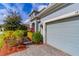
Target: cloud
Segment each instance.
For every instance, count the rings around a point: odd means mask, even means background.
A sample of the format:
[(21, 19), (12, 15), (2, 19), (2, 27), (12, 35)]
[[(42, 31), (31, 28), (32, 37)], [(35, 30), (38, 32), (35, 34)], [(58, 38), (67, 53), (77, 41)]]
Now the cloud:
[(47, 5), (42, 5), (38, 7), (38, 11), (42, 10), (42, 9), (47, 7)]
[[(47, 7), (48, 4), (46, 3), (32, 3), (34, 4), (28, 3), (1, 3), (0, 8), (1, 6), (0, 13), (0, 24), (2, 21), (6, 16), (6, 15), (10, 14), (8, 12), (12, 11), (16, 11), (16, 12), (20, 13), (21, 16), (23, 20), (21, 21), (24, 22), (26, 21), (24, 20), (30, 20), (28, 19), (29, 17), (29, 12), (30, 14), (32, 10), (38, 10), (38, 11), (45, 7)], [(4, 7), (4, 8), (3, 9), (3, 7)]]
[(3, 24), (3, 21), (5, 18), (9, 13), (8, 14), (8, 9), (12, 8), (7, 4), (2, 4), (4, 3), (0, 4), (0, 6), (5, 7), (1, 9), (0, 10), (0, 24)]
[(9, 8), (10, 8), (9, 4), (7, 3), (1, 3), (4, 7), (8, 9)]
[(42, 9), (48, 6), (48, 3), (33, 3), (32, 6), (33, 9), (36, 10), (40, 11)]
[(17, 11), (17, 8), (15, 4), (11, 3), (2, 3), (2, 4), (5, 8), (7, 11), (7, 12), (12, 11)]
[(0, 9), (0, 25), (2, 23), (3, 25), (3, 21), (8, 14), (7, 10), (5, 9)]
[(25, 12), (24, 8), (28, 8), (29, 7), (25, 7), (25, 4), (21, 3), (23, 4), (16, 4), (17, 8), (17, 9), (19, 12), (23, 20), (21, 21), (23, 22), (28, 18), (29, 18), (28, 14), (28, 10), (26, 9), (26, 10)]
[(16, 4), (18, 3), (15, 4), (18, 10), (22, 11), (22, 10), (24, 6), (24, 5), (25, 4), (21, 3)]
[(30, 21), (31, 20), (27, 19), (21, 22), (24, 24), (27, 24), (28, 22), (28, 25)]
[(0, 16), (1, 20), (0, 18), (0, 23), (3, 21), (6, 16), (6, 15), (10, 14), (7, 12), (14, 11), (19, 12), (20, 13), (22, 18), (25, 19), (24, 16), (25, 18), (25, 14), (22, 10), (23, 8), (23, 4), (12, 4), (6, 3), (2, 3), (2, 4), (5, 8), (4, 9), (0, 9)]
[[(48, 5), (48, 3), (32, 3), (32, 9), (30, 13), (34, 10), (40, 11), (41, 10), (44, 8), (46, 8)], [(28, 17), (26, 19), (26, 20), (23, 21), (24, 24), (29, 22), (31, 20), (27, 19), (28, 18), (29, 18), (29, 16), (25, 16)], [(26, 13), (26, 15), (27, 15), (27, 14)]]

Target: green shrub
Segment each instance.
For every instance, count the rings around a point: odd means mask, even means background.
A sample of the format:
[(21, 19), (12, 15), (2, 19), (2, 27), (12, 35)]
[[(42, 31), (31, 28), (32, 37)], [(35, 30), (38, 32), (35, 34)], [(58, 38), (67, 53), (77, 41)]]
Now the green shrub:
[(4, 31), (3, 35), (4, 33), (4, 37), (9, 38), (7, 37), (11, 37), (11, 35), (12, 35), (14, 31)]
[(11, 36), (8, 40), (8, 44), (10, 47), (15, 46), (16, 46), (17, 43), (15, 38), (12, 34)]
[(13, 32), (15, 31), (4, 31), (3, 35), (4, 33), (4, 42), (8, 42), (6, 43), (10, 46), (15, 46), (16, 42), (16, 40), (13, 35)]
[(16, 39), (17, 43), (17, 45), (22, 43), (22, 40), (24, 32), (21, 30), (16, 30), (13, 34), (13, 35)]
[(2, 33), (0, 36), (0, 47), (1, 49), (4, 43), (4, 35)]
[(42, 42), (43, 41), (43, 37), (40, 32), (35, 32), (34, 34), (33, 32), (32, 41), (33, 43), (37, 43), (37, 44)]
[(13, 34), (16, 38), (24, 36), (23, 35), (23, 31), (21, 30), (17, 30), (13, 32)]
[(15, 31), (4, 31), (3, 34), (0, 34), (0, 47), (1, 49), (5, 42), (8, 42), (8, 45), (11, 46), (11, 47), (19, 44), (22, 43), (22, 38), (26, 35), (27, 31), (23, 30), (17, 30)]
[(27, 35), (27, 31), (25, 30), (23, 30), (23, 36), (26, 37)]

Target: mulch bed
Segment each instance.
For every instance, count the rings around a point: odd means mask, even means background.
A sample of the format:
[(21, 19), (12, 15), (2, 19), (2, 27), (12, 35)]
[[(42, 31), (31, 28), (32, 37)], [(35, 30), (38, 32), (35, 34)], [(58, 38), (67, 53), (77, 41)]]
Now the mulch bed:
[(6, 56), (13, 53), (21, 51), (26, 49), (26, 45), (21, 45), (13, 47), (9, 47), (6, 43), (0, 50), (0, 56)]

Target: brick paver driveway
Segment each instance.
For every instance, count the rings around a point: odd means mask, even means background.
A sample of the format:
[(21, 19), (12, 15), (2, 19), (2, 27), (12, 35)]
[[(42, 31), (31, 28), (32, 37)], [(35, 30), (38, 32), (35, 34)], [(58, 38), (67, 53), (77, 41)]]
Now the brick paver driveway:
[(55, 48), (48, 45), (27, 45), (27, 49), (23, 51), (17, 52), (10, 55), (11, 56), (68, 56), (68, 54), (61, 51)]

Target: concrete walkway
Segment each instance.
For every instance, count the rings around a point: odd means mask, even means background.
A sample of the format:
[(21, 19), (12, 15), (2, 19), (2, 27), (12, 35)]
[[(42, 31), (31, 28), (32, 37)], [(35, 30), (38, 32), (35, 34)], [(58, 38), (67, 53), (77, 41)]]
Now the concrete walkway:
[(17, 52), (10, 55), (8, 56), (68, 56), (68, 54), (61, 51), (55, 48), (48, 45), (27, 45), (27, 49), (23, 51)]

